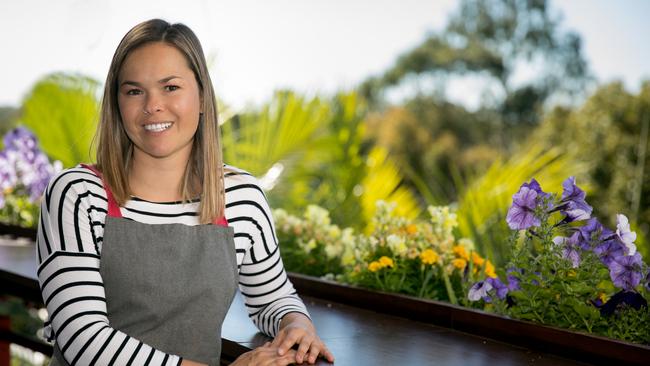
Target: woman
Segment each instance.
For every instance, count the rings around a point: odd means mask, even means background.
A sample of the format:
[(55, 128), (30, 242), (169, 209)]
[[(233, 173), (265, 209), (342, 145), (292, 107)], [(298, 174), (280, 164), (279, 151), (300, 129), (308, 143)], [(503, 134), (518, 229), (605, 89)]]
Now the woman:
[(189, 27), (155, 19), (138, 24), (125, 35), (115, 52), (106, 81), (98, 131), (97, 166), (81, 165), (63, 171), (50, 181), (41, 208), (37, 242), (39, 283), (49, 315), (45, 330), (49, 339), (56, 341), (52, 365), (84, 364), (219, 365), (221, 325), (238, 285), (254, 324), (275, 340), (239, 357), (232, 365), (285, 365), (291, 363), (314, 362), (319, 354), (333, 363), (333, 357), (316, 334), (307, 312), (283, 269), (268, 203), (255, 178), (241, 169), (223, 164), (214, 94), (200, 43)]

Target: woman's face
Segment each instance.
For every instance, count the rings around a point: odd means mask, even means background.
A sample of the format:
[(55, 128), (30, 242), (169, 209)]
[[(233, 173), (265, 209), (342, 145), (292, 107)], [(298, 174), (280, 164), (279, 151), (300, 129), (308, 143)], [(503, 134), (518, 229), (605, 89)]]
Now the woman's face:
[(125, 59), (118, 76), (118, 105), (125, 130), (134, 145), (134, 159), (156, 159), (177, 158), (184, 162), (189, 158), (195, 133), (198, 127), (201, 102), (198, 84), (182, 53), (174, 47), (162, 42), (157, 42), (144, 45), (130, 52)]

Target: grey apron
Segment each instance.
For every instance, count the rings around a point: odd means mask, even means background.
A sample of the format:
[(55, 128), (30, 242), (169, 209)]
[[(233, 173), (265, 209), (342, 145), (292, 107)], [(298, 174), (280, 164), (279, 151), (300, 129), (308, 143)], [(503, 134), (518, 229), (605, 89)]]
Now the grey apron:
[[(233, 228), (228, 226), (224, 218), (214, 224), (191, 226), (180, 224), (145, 224), (122, 218), (120, 211), (108, 187), (104, 185), (109, 201), (109, 209), (106, 218), (101, 254), (100, 271), (104, 284), (109, 325), (161, 351), (211, 365), (220, 365), (222, 323), (234, 297), (238, 281)], [(51, 365), (68, 365), (55, 343)], [(94, 167), (86, 166), (91, 169), (98, 173)]]

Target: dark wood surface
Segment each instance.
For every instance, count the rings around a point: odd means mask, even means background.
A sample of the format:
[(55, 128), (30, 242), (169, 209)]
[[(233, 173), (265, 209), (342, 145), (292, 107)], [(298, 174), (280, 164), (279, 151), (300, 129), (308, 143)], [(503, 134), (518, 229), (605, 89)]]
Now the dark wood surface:
[(382, 314), (394, 315), (412, 320), (502, 341), (506, 343), (566, 357), (602, 365), (647, 365), (650, 358), (650, 346), (625, 342), (604, 337), (505, 317), (495, 314), (438, 301), (418, 298), (394, 293), (383, 293), (294, 273), (289, 276), (301, 295), (313, 296), (365, 309), (372, 309)]
[[(415, 321), (392, 315), (388, 315), (310, 296), (303, 296), (304, 300), (321, 337), (336, 356), (336, 365), (543, 365), (586, 365), (584, 363), (547, 354), (442, 327)], [(40, 302), (40, 295), (36, 278), (36, 264), (35, 249), (32, 242), (0, 238), (0, 294), (14, 292), (28, 300)], [(224, 357), (232, 359), (243, 352), (270, 340), (260, 333), (247, 316), (242, 296), (237, 295), (225, 320), (222, 333)], [(321, 360), (318, 365), (329, 364)]]

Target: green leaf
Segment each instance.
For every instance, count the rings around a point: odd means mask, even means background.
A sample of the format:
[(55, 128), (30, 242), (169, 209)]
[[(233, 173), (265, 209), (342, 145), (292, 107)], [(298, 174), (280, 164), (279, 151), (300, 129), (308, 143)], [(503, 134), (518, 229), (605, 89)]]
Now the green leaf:
[(71, 167), (85, 161), (93, 162), (95, 155), (91, 148), (91, 144), (96, 128), (98, 117), (98, 103), (96, 97), (99, 83), (87, 77), (75, 74), (56, 73), (47, 76), (36, 83), (23, 101), (23, 113), (19, 122), (28, 127), (37, 136), (41, 146), (50, 158), (61, 161), (64, 167)]

